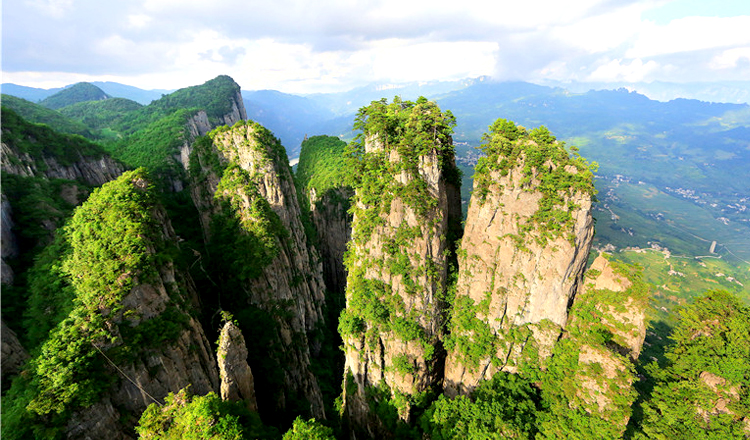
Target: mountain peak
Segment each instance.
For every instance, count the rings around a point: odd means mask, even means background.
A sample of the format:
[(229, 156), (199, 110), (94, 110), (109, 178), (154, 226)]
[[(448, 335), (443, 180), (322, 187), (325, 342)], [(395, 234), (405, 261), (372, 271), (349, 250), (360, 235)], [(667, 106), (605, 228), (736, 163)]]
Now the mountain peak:
[(48, 97), (40, 102), (41, 105), (51, 109), (57, 109), (80, 102), (105, 100), (112, 98), (98, 87), (90, 83), (84, 82), (80, 82), (62, 90)]

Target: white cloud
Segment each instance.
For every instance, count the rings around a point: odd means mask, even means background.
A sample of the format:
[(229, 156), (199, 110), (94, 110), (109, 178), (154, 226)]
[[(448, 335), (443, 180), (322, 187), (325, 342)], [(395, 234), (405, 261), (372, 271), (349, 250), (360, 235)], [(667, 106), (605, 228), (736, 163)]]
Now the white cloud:
[(652, 22), (645, 22), (633, 47), (628, 50), (625, 56), (629, 58), (643, 58), (685, 52), (692, 52), (709, 49), (720, 49), (750, 45), (750, 15), (746, 16), (728, 17), (688, 17), (674, 20), (665, 25), (657, 25)]
[(73, 5), (73, 0), (32, 0), (27, 3), (40, 13), (49, 16), (59, 19), (65, 16), (71, 9)]
[(711, 68), (719, 70), (722, 69), (728, 69), (736, 67), (742, 62), (750, 62), (750, 47), (740, 47), (722, 51), (711, 60)]
[(587, 78), (591, 81), (612, 82), (622, 81), (629, 82), (640, 82), (649, 79), (650, 75), (660, 69), (659, 64), (652, 60), (645, 63), (640, 59), (631, 60), (629, 63), (617, 59), (599, 67)]
[(143, 28), (153, 21), (153, 17), (149, 16), (145, 14), (132, 14), (127, 17), (130, 27), (138, 29)]
[(111, 2), (96, 0), (16, 0), (3, 3), (3, 75), (27, 84), (40, 78), (27, 72), (44, 72), (60, 77), (109, 75), (127, 79), (156, 88), (173, 88), (196, 84), (223, 72), (232, 76), (245, 88), (271, 88), (299, 92), (340, 89), (372, 82), (434, 80), (487, 75), (516, 80), (591, 80), (606, 81), (643, 80), (686, 81), (716, 77), (738, 79), (747, 74), (747, 50), (750, 46), (750, 16), (718, 17), (687, 17), (656, 23), (640, 18), (665, 0), (581, 0), (572, 3), (555, 0), (529, 0), (522, 2), (488, 2), (484, 0), (284, 0), (269, 1), (253, 0), (126, 0)]

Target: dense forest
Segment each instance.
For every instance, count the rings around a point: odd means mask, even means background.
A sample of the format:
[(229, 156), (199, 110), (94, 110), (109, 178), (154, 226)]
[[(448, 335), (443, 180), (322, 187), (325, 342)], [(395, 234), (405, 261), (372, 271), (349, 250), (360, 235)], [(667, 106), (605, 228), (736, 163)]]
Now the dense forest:
[[(625, 264), (593, 248), (596, 165), (544, 127), (526, 128), (498, 115), (483, 134), (468, 207), (461, 208), (462, 171), (456, 163), (455, 116), (428, 99), (380, 99), (362, 107), (350, 123), (356, 136), (348, 143), (335, 136), (304, 136), (296, 171), (289, 166), (288, 148), (268, 128), (248, 119), (238, 85), (225, 75), (201, 85), (176, 91), (146, 105), (108, 95), (89, 83), (66, 89), (37, 104), (4, 95), (2, 114), (2, 438), (47, 439), (332, 439), (336, 438), (459, 439), (750, 439), (750, 307), (730, 291), (712, 288), (681, 306), (669, 322), (650, 320), (653, 290), (639, 265)], [(648, 334), (659, 334), (659, 343), (644, 342)]]

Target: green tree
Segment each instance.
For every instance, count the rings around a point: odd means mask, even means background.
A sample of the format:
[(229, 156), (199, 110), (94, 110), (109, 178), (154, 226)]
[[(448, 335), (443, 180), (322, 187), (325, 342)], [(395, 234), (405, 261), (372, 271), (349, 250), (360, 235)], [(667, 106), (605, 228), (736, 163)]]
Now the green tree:
[(293, 424), (292, 428), (283, 435), (283, 440), (334, 440), (333, 431), (332, 429), (322, 425), (313, 418), (307, 421), (306, 421), (299, 417), (297, 417)]
[(643, 422), (635, 438), (671, 439), (746, 439), (750, 431), (746, 421), (750, 419), (750, 309), (727, 291), (713, 290), (698, 298), (680, 311), (680, 321), (672, 336), (673, 342), (666, 350), (667, 364), (661, 369), (654, 363), (649, 370), (658, 381), (643, 407)]

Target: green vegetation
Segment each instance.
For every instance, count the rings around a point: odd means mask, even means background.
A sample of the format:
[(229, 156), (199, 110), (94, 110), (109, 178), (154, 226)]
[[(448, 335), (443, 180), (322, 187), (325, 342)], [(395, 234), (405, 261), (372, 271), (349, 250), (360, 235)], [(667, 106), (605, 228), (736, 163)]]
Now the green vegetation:
[(10, 109), (29, 122), (37, 124), (44, 124), (56, 131), (61, 133), (76, 134), (91, 139), (96, 137), (89, 127), (82, 123), (66, 117), (59, 112), (25, 100), (10, 95), (2, 94), (1, 98), (2, 102), (2, 107)]
[(81, 102), (106, 100), (111, 97), (94, 85), (86, 82), (81, 82), (64, 89), (45, 99), (40, 101), (40, 105), (52, 109), (57, 109)]
[(425, 413), (420, 420), (420, 427), (432, 440), (465, 439), (534, 439), (537, 432), (536, 419), (545, 411), (539, 390), (532, 383), (515, 374), (497, 373), (491, 380), (485, 381), (469, 396), (459, 396), (450, 400), (441, 395)]
[(726, 291), (713, 290), (708, 292), (680, 310), (680, 321), (672, 335), (672, 343), (666, 350), (666, 365), (660, 366), (654, 363), (648, 370), (658, 382), (643, 404), (643, 418), (633, 438), (674, 439), (742, 439), (747, 437), (746, 419), (750, 414), (749, 390), (750, 386), (750, 309)]
[[(381, 368), (402, 377), (407, 382), (434, 377), (434, 369), (439, 362), (437, 355), (442, 349), (438, 336), (443, 332), (443, 310), (447, 295), (448, 261), (452, 259), (456, 238), (461, 235), (457, 207), (440, 208), (440, 197), (450, 198), (450, 194), (438, 194), (437, 188), (428, 188), (427, 175), (444, 181), (458, 194), (460, 174), (453, 161), (452, 128), (455, 122), (450, 112), (442, 112), (434, 103), (421, 98), (414, 102), (402, 101), (397, 97), (390, 105), (385, 99), (373, 102), (359, 111), (354, 127), (362, 131), (348, 147), (350, 182), (356, 190), (350, 209), (353, 219), (352, 237), (344, 262), (348, 272), (346, 292), (347, 307), (340, 316), (339, 331), (345, 342), (361, 339), (372, 357), (381, 349), (381, 338), (398, 343), (410, 343), (410, 349), (404, 352), (394, 352)], [(401, 429), (403, 422), (396, 421), (418, 412), (429, 404), (422, 394), (432, 391), (431, 384), (418, 384), (411, 390), (369, 390), (362, 398), (376, 407), (374, 413), (386, 429)], [(448, 248), (441, 254), (415, 246), (416, 239), (428, 242), (434, 239), (444, 240)], [(416, 226), (404, 220), (399, 224), (390, 224), (388, 218), (402, 214), (416, 218)], [(401, 211), (391, 210), (397, 203)]]
[(93, 158), (102, 157), (105, 153), (102, 147), (80, 136), (57, 133), (46, 125), (29, 123), (12, 110), (2, 107), (2, 126), (3, 142), (13, 147), (22, 154), (27, 154), (33, 159), (36, 166), (41, 172), (48, 169), (42, 158), (53, 158), (62, 165), (67, 166), (84, 157)]
[[(16, 274), (13, 286), (4, 286), (2, 308), (4, 321), (17, 331), (25, 343), (37, 344), (50, 328), (45, 324), (50, 316), (56, 315), (56, 311), (62, 303), (53, 302), (45, 306), (46, 298), (37, 303), (39, 307), (50, 310), (46, 317), (36, 316), (40, 326), (32, 326), (29, 331), (23, 331), (21, 320), (25, 312), (27, 299), (33, 302), (48, 295), (36, 296), (40, 289), (55, 295), (53, 286), (59, 287), (54, 281), (52, 262), (58, 257), (52, 253), (42, 257), (37, 257), (40, 251), (54, 239), (54, 229), (62, 225), (72, 212), (75, 204), (87, 197), (92, 188), (84, 182), (59, 179), (48, 179), (44, 174), (48, 169), (47, 161), (54, 161), (62, 165), (69, 166), (83, 159), (97, 159), (105, 154), (101, 147), (77, 135), (60, 134), (45, 125), (29, 123), (12, 111), (3, 107), (2, 112), (3, 141), (12, 151), (4, 159), (9, 165), (23, 168), (30, 165), (36, 169), (36, 176), (15, 175), (4, 169), (1, 177), (3, 193), (11, 205), (11, 214), (14, 224), (11, 231), (14, 235), (19, 249), (19, 257), (7, 261)], [(37, 264), (37, 269), (30, 273), (26, 273), (38, 258), (46, 262)]]
[(307, 190), (314, 189), (317, 193), (322, 195), (328, 190), (345, 186), (349, 179), (346, 167), (346, 143), (338, 138), (331, 136), (313, 136), (302, 143), (298, 165), (295, 173), (296, 181), (301, 187)]
[(539, 191), (542, 195), (537, 211), (526, 222), (518, 225), (521, 235), (535, 231), (535, 240), (544, 246), (548, 241), (569, 232), (564, 236), (572, 241), (571, 229), (573, 222), (571, 212), (578, 207), (570, 200), (574, 194), (580, 193), (592, 196), (596, 194), (593, 181), (593, 173), (597, 168), (596, 164), (590, 164), (578, 154), (576, 148), (571, 148), (572, 154), (567, 151), (563, 142), (559, 142), (543, 125), (528, 132), (524, 129), (505, 119), (498, 119), (489, 128), (489, 132), (483, 136), (482, 150), (486, 155), (479, 159), (475, 169), (474, 184), (474, 193), (480, 203), (484, 203), (490, 191), (501, 192), (505, 189), (496, 185), (497, 176), (505, 177), (514, 172), (521, 172), (520, 186), (530, 191)]
[[(205, 189), (210, 173), (221, 179), (213, 196), (214, 202), (219, 209), (211, 216), (211, 246), (222, 255), (222, 265), (227, 266), (223, 270), (242, 281), (257, 278), (279, 253), (279, 247), (289, 234), (280, 219), (260, 192), (262, 173), (258, 170), (250, 172), (237, 165), (233, 143), (224, 147), (223, 135), (231, 129), (225, 126), (213, 130), (208, 136), (198, 139), (194, 144), (190, 162), (189, 173), (192, 180)], [(231, 128), (232, 135), (242, 136), (245, 141), (263, 161), (288, 166), (283, 148), (270, 132), (258, 124), (251, 121), (241, 121)]]
[(136, 111), (142, 108), (142, 105), (134, 101), (123, 98), (112, 98), (100, 101), (89, 101), (76, 103), (59, 109), (60, 113), (67, 117), (81, 122), (92, 129), (99, 131), (107, 129), (111, 127), (120, 125), (123, 118), (130, 112)]
[[(41, 326), (53, 327), (22, 375), (16, 378), (8, 395), (9, 403), (3, 406), (3, 437), (23, 438), (33, 432), (36, 437), (53, 437), (60, 433), (72, 411), (95, 403), (114, 378), (108, 373), (98, 352), (113, 347), (129, 347), (132, 355), (147, 346), (131, 347), (143, 339), (153, 339), (156, 333), (177, 336), (162, 325), (152, 326), (148, 336), (130, 339), (125, 330), (120, 337), (113, 328), (123, 307), (121, 301), (136, 282), (142, 283), (157, 275), (155, 264), (168, 257), (169, 250), (161, 235), (161, 225), (155, 220), (156, 200), (149, 178), (143, 169), (130, 172), (94, 191), (88, 201), (79, 207), (63, 229), (59, 231), (57, 239), (38, 261), (35, 270), (51, 269), (48, 287), (34, 285), (44, 280), (34, 280), (29, 319), (42, 315)], [(49, 310), (39, 310), (42, 301), (49, 301), (53, 312), (50, 316), (44, 316)], [(32, 340), (40, 339), (45, 335), (32, 333)], [(51, 290), (56, 285), (62, 289), (57, 292)], [(54, 322), (69, 311), (61, 322)]]
[[(132, 102), (119, 100), (111, 104), (97, 103), (69, 107), (65, 111), (83, 118), (88, 118), (101, 129), (104, 136), (109, 140), (103, 145), (112, 155), (132, 167), (144, 166), (156, 175), (166, 179), (180, 177), (182, 168), (175, 161), (174, 156), (179, 154), (179, 148), (188, 140), (186, 122), (201, 110), (206, 112), (209, 122), (213, 127), (224, 123), (223, 117), (233, 110), (232, 105), (240, 90), (238, 85), (228, 76), (220, 76), (199, 86), (184, 88), (163, 97), (146, 106), (136, 108)], [(119, 109), (124, 112), (118, 115)]]
[[(616, 273), (630, 281), (631, 285), (623, 293), (606, 290), (593, 290), (589, 285), (584, 292), (578, 294), (570, 311), (565, 335), (555, 346), (547, 370), (541, 374), (542, 394), (549, 411), (540, 421), (541, 438), (553, 439), (558, 438), (579, 439), (583, 438), (614, 439), (621, 438), (627, 421), (631, 414), (631, 407), (636, 397), (636, 391), (632, 386), (636, 379), (635, 366), (628, 356), (630, 349), (629, 339), (638, 337), (638, 323), (629, 324), (617, 317), (631, 313), (637, 318), (639, 310), (644, 310), (650, 294), (648, 285), (643, 282), (640, 270), (635, 267), (610, 262)], [(590, 281), (599, 274), (589, 273), (585, 282)]]
[(256, 413), (249, 412), (242, 402), (231, 402), (223, 401), (213, 392), (203, 396), (191, 396), (187, 389), (182, 389), (177, 394), (171, 393), (166, 397), (163, 405), (151, 404), (141, 416), (136, 431), (140, 439), (181, 440), (220, 440), (278, 439), (278, 433), (272, 428), (265, 427)]
[(333, 430), (322, 425), (314, 419), (306, 421), (298, 417), (294, 422), (292, 427), (289, 431), (285, 433), (282, 440), (334, 440)]
[(115, 157), (121, 160), (131, 167), (143, 166), (158, 175), (167, 175), (180, 172), (181, 168), (172, 157), (179, 153), (179, 147), (185, 143), (186, 123), (195, 114), (195, 110), (177, 110), (172, 113), (152, 122), (130, 135), (105, 145), (109, 152)]

